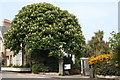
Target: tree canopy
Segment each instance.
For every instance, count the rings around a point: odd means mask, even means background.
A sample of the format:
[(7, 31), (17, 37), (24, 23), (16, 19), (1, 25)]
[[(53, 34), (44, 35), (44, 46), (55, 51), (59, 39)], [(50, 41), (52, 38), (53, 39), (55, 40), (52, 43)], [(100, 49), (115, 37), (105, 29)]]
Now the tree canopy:
[(85, 39), (83, 35), (82, 34), (81, 28), (78, 22), (78, 19), (72, 14), (71, 14), (66, 10), (62, 10), (58, 7), (51, 5), (53, 4), (45, 3), (38, 3), (34, 4), (31, 4), (23, 7), (15, 17), (12, 22), (11, 24), (11, 28), (9, 30), (4, 36), (5, 40), (5, 44), (6, 48), (10, 49), (10, 50), (15, 52), (16, 55), (24, 46), (26, 53), (30, 53), (35, 50), (37, 49), (40, 50), (47, 50), (50, 52), (55, 54), (56, 53), (58, 54), (61, 49), (60, 45), (61, 46), (62, 44), (62, 50), (63, 48), (65, 52), (71, 54), (80, 54), (82, 51), (83, 46), (85, 42)]
[(109, 38), (109, 41), (111, 49), (113, 53), (113, 55), (112, 59), (113, 63), (119, 67), (120, 70), (120, 32), (118, 33), (117, 33), (113, 31), (111, 34), (113, 36)]
[(87, 55), (92, 56), (97, 56), (101, 54), (106, 54), (110, 53), (109, 43), (104, 41), (103, 39), (104, 33), (104, 32), (99, 30), (98, 32), (95, 32), (95, 36), (93, 36), (91, 40), (89, 40), (87, 45), (86, 46), (88, 55), (87, 53)]

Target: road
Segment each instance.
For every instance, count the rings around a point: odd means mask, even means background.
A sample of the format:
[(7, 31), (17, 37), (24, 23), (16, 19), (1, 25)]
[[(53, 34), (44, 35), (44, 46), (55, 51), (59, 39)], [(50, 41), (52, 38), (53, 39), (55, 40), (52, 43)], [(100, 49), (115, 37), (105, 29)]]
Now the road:
[(44, 75), (38, 74), (24, 73), (10, 72), (2, 72), (2, 77), (1, 75), (2, 79), (3, 80), (115, 80), (113, 79), (91, 79), (88, 77), (84, 77), (79, 75), (69, 76), (55, 76), (51, 75), (53, 76), (49, 75)]

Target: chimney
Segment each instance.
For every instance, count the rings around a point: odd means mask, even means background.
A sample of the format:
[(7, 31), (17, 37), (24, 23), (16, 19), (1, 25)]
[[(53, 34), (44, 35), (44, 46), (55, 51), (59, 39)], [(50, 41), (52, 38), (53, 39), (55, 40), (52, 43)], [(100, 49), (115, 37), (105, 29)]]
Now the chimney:
[(6, 19), (4, 19), (3, 22), (3, 27), (9, 27), (11, 25), (11, 21)]

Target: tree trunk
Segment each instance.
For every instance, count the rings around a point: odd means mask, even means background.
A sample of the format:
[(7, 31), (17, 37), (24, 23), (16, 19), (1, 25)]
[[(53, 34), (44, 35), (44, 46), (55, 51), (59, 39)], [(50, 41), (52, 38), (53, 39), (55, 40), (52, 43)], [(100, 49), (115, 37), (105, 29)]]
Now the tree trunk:
[(64, 71), (63, 66), (63, 60), (61, 58), (59, 61), (59, 75), (63, 76), (64, 74), (64, 72), (63, 69)]
[(25, 55), (25, 46), (26, 45), (22, 44), (22, 65), (25, 65), (25, 59), (24, 61)]

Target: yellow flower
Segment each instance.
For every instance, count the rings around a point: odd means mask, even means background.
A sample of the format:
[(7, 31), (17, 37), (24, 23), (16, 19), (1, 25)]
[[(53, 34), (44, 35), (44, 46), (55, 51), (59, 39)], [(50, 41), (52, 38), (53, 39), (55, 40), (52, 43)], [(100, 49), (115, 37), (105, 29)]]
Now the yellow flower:
[(110, 60), (112, 55), (110, 54), (106, 54), (108, 55), (102, 55), (95, 57), (90, 57), (88, 60), (90, 65), (91, 65), (102, 62), (103, 61), (107, 62), (105, 63), (110, 63)]
[(107, 63), (110, 63), (110, 61), (107, 61)]

